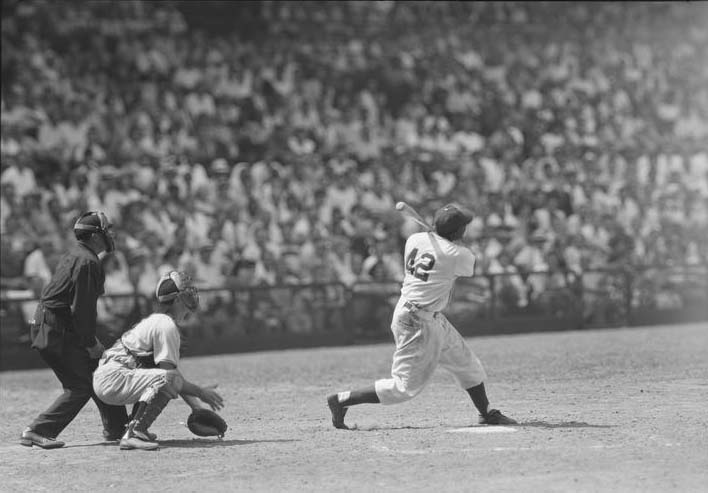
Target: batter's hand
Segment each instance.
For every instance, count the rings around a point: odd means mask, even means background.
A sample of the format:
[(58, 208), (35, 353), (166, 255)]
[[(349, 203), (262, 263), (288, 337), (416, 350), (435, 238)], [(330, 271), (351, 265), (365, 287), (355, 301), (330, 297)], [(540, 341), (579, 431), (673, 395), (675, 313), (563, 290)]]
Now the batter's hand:
[(202, 387), (199, 397), (203, 402), (207, 404), (215, 411), (223, 408), (223, 399), (221, 395), (214, 390), (218, 386), (215, 384), (210, 386)]
[(89, 355), (91, 359), (100, 359), (105, 349), (102, 343), (97, 339), (96, 338), (96, 343), (93, 347), (87, 348), (86, 348)]

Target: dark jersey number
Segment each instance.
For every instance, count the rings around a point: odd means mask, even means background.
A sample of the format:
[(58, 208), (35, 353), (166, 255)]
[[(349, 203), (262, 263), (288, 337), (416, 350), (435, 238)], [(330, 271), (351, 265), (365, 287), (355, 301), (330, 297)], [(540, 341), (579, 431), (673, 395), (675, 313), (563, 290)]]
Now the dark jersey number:
[(429, 276), (428, 272), (433, 268), (436, 260), (434, 256), (428, 253), (422, 254), (418, 259), (418, 248), (412, 250), (406, 260), (406, 270), (415, 277), (423, 281), (427, 281)]

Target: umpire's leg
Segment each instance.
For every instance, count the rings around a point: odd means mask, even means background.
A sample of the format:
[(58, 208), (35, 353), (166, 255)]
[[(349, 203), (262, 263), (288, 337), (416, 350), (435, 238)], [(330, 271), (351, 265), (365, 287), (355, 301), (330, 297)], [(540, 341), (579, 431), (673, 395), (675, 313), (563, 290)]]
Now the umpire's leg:
[(40, 414), (30, 426), (33, 431), (43, 436), (55, 438), (70, 424), (91, 397), (97, 403), (104, 427), (104, 434), (115, 434), (119, 436), (128, 420), (125, 407), (119, 406), (109, 406), (100, 401), (95, 395), (92, 386), (92, 374), (97, 364), (97, 360), (91, 360), (85, 348), (65, 343), (61, 354), (44, 351), (40, 351), (41, 356), (54, 372), (64, 387), (64, 391), (47, 410)]
[(97, 405), (101, 418), (103, 426), (103, 432), (104, 438), (111, 440), (119, 440), (124, 433), (127, 425), (130, 420), (125, 406), (121, 405), (111, 405), (104, 402), (97, 396), (93, 387), (93, 373), (96, 369), (98, 364), (98, 360), (88, 359), (91, 373), (87, 376), (91, 390), (91, 397)]

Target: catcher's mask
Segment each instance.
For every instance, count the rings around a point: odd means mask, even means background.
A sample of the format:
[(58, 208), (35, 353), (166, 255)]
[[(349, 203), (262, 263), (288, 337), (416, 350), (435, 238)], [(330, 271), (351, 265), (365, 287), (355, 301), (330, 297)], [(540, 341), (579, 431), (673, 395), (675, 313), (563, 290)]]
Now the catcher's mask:
[(190, 311), (196, 311), (199, 306), (199, 297), (197, 288), (193, 284), (191, 277), (184, 272), (180, 271), (172, 271), (160, 277), (156, 289), (156, 296), (159, 302), (163, 303), (172, 301), (179, 298)]
[(105, 214), (103, 212), (95, 211), (90, 211), (81, 215), (74, 225), (74, 232), (78, 239), (78, 233), (83, 231), (100, 234), (103, 238), (106, 244), (107, 252), (110, 253), (115, 250), (114, 234), (112, 230), (112, 225)]

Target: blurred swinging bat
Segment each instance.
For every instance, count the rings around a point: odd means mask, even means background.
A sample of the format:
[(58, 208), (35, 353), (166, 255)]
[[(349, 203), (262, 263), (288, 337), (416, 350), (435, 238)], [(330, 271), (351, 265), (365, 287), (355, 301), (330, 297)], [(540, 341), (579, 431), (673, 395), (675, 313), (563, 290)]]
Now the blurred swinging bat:
[(424, 228), (427, 232), (433, 232), (434, 230), (423, 218), (414, 208), (405, 202), (400, 201), (395, 204), (395, 209), (405, 216), (409, 217)]

